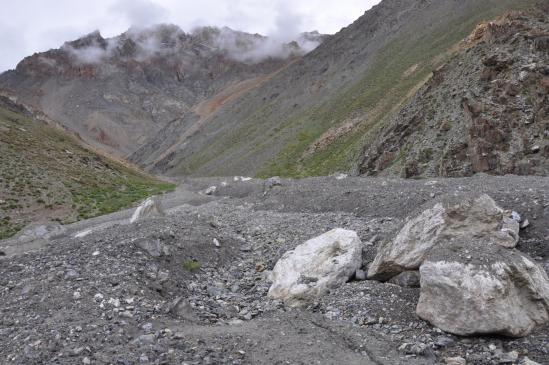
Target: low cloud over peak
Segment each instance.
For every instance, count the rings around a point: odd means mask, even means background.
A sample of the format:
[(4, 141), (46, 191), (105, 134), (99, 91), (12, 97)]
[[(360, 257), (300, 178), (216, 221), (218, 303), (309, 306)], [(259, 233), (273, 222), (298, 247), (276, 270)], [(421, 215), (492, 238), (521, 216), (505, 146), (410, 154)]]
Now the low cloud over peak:
[(75, 62), (86, 64), (92, 64), (102, 62), (112, 58), (130, 58), (137, 61), (145, 61), (153, 57), (175, 55), (179, 52), (188, 51), (190, 47), (200, 45), (209, 47), (211, 51), (217, 51), (236, 61), (251, 64), (258, 63), (270, 58), (283, 59), (306, 54), (315, 48), (321, 43), (325, 36), (316, 31), (298, 34), (295, 39), (288, 42), (258, 34), (251, 34), (235, 30), (228, 27), (197, 27), (187, 34), (177, 26), (172, 24), (157, 24), (144, 27), (135, 26), (117, 37), (104, 39), (98, 30), (74, 41), (66, 42), (61, 48), (72, 56)]
[[(97, 0), (92, 4), (66, 0), (58, 0), (51, 2), (39, 0), (23, 0), (4, 4), (0, 19), (0, 71), (12, 68), (24, 57), (34, 53), (57, 47), (68, 39), (75, 39), (96, 29), (100, 30), (107, 39), (123, 32), (128, 28), (137, 29), (147, 28), (155, 24), (166, 23), (176, 24), (187, 33), (198, 27), (211, 25), (218, 27), (226, 26), (253, 34), (257, 33), (267, 35), (271, 44), (262, 44), (263, 49), (259, 54), (280, 53), (273, 50), (283, 44), (299, 38), (299, 34), (306, 31), (316, 29), (325, 34), (334, 33), (360, 16), (379, 0), (347, 0), (343, 3), (329, 0), (318, 0), (313, 2), (308, 0), (236, 0), (229, 2), (218, 0), (203, 0), (198, 4), (190, 0)], [(90, 52), (83, 57), (92, 60), (102, 56), (100, 51), (97, 55), (91, 47)], [(314, 46), (314, 42), (308, 46), (301, 43), (301, 47), (307, 49)], [(255, 55), (251, 54), (245, 58), (253, 59)]]

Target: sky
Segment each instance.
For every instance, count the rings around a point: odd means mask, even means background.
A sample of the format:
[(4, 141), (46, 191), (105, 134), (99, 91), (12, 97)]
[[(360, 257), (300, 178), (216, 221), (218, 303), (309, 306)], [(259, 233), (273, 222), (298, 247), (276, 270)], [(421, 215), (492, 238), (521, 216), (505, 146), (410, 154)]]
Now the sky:
[(14, 68), (18, 62), (26, 56), (60, 46), (66, 41), (72, 40), (98, 29), (104, 37), (116, 36), (132, 26), (147, 26), (159, 23), (171, 23), (179, 26), (187, 32), (195, 27), (204, 25), (223, 26), (252, 33), (258, 33), (286, 41), (301, 32), (315, 30), (331, 35), (351, 23), (380, 0), (192, 0), (16, 0), (0, 0), (0, 72)]

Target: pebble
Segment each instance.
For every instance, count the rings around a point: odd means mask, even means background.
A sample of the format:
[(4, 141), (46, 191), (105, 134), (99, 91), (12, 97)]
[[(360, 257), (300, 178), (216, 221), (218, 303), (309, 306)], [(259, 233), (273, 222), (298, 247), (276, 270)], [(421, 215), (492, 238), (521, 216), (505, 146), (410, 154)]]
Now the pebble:
[(444, 359), (446, 365), (466, 365), (466, 361), (464, 358), (460, 357), (448, 357)]
[(363, 281), (367, 279), (366, 271), (359, 269), (355, 271), (355, 279), (359, 281)]
[(540, 364), (534, 361), (529, 359), (528, 357), (524, 357), (520, 363), (520, 365), (540, 365)]
[(151, 332), (153, 328), (153, 324), (149, 322), (144, 324), (140, 327), (146, 332)]
[(151, 344), (155, 342), (155, 335), (153, 334), (144, 334), (146, 335), (141, 335), (138, 337), (138, 341), (143, 344)]
[(501, 354), (499, 357), (498, 362), (499, 360), (499, 364), (509, 364), (516, 363), (516, 362), (518, 359), (519, 355), (517, 351), (512, 351), (510, 352)]

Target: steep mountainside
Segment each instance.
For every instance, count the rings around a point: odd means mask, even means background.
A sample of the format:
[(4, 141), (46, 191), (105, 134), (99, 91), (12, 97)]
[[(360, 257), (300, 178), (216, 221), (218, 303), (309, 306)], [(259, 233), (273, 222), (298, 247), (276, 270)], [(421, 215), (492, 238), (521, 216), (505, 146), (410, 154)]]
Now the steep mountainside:
[(172, 25), (159, 25), (145, 29), (132, 29), (115, 38), (105, 39), (97, 32), (64, 45), (59, 49), (33, 55), (20, 62), (16, 69), (0, 75), (0, 87), (15, 94), (26, 103), (44, 111), (48, 116), (62, 123), (87, 141), (119, 156), (127, 155), (170, 122), (180, 119), (192, 124), (217, 105), (204, 109), (201, 102), (213, 97), (215, 104), (221, 104), (262, 81), (264, 77), (317, 45), (324, 37), (317, 33), (305, 33), (295, 42), (285, 44), (261, 36), (234, 31), (228, 28), (200, 28), (189, 34)]
[(115, 211), (147, 196), (171, 189), (173, 185), (161, 182), (136, 170), (136, 169), (93, 152), (73, 135), (67, 133), (53, 122), (45, 117), (16, 102), (14, 99), (0, 94), (0, 239), (11, 236), (29, 222), (35, 222), (45, 217), (65, 223)]
[(460, 47), (464, 48), (439, 70), (386, 126), (373, 145), (367, 146), (360, 167), (360, 172), (368, 174), (399, 174), (404, 177), (427, 176), (467, 176), (479, 172), (495, 174), (532, 174), (549, 175), (549, 5), (534, 12), (522, 13), (510, 13), (494, 22), (481, 24)]
[(533, 0), (424, 0), (384, 0), (351, 25), (325, 41), (321, 46), (271, 77), (257, 88), (230, 102), (198, 125), (179, 120), (169, 125), (131, 157), (133, 161), (147, 166), (154, 171), (175, 174), (218, 175), (243, 174), (299, 176), (324, 174), (353, 167), (363, 145), (371, 143), (392, 112), (416, 91), (432, 72), (449, 58), (457, 44), (463, 39), (483, 20), (491, 19), (510, 9), (525, 8), (537, 2)]

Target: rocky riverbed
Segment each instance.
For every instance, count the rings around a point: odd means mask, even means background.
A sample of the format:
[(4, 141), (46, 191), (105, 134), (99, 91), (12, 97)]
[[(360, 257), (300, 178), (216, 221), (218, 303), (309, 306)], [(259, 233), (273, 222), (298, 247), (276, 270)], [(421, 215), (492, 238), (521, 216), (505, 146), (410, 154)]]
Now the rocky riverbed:
[(521, 230), (517, 249), (531, 257), (534, 262), (549, 270), (549, 178), (531, 177), (492, 177), (481, 175), (472, 178), (424, 180), (328, 177), (299, 180), (263, 180), (235, 178), (212, 178), (182, 180), (177, 191), (161, 197), (165, 215), (144, 218), (130, 224), (131, 210), (67, 226), (52, 236), (0, 242), (0, 363), (5, 364), (324, 364), (461, 364), (527, 364), (531, 361), (549, 365), (549, 325), (538, 325), (527, 337), (511, 338), (491, 335), (462, 337), (446, 333), (415, 315), (420, 289), (375, 281), (351, 279), (305, 306), (294, 308), (277, 299), (268, 298), (270, 272), (283, 254), (310, 239), (336, 228), (355, 231), (362, 242), (362, 268), (366, 271), (381, 245), (395, 237), (405, 222), (439, 201), (486, 193), (501, 207), (518, 212), (529, 224)]

